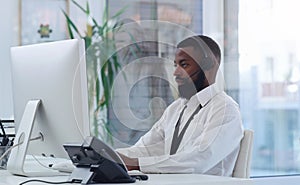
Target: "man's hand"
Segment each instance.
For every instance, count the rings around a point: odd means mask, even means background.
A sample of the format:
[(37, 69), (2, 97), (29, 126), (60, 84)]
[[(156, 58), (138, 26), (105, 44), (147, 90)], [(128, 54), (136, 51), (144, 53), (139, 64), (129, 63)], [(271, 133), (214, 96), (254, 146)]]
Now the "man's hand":
[(128, 171), (133, 170), (140, 170), (138, 159), (139, 158), (131, 158), (124, 155), (120, 153), (118, 153), (119, 155), (123, 160), (128, 170)]

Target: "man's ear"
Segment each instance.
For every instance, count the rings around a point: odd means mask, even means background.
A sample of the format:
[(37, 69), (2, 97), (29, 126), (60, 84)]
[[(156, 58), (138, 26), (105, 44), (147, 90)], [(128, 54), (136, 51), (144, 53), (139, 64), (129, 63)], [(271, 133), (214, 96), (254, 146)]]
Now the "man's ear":
[(214, 59), (213, 60), (210, 56), (206, 55), (201, 59), (201, 63), (200, 66), (203, 71), (209, 70), (213, 67), (214, 67), (215, 62)]
[(215, 83), (217, 73), (219, 68), (219, 64), (216, 62), (214, 62), (214, 63), (211, 67), (210, 69), (204, 70), (203, 71), (206, 77), (206, 81), (207, 80), (209, 85), (213, 84), (214, 83)]

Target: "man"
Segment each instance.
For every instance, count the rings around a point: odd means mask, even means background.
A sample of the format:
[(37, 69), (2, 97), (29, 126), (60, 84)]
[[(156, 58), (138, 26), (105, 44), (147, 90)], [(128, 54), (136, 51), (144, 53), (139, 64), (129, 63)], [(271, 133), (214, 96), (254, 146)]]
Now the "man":
[(178, 44), (174, 63), (175, 69), (174, 74), (178, 87), (180, 97), (169, 106), (167, 108), (159, 121), (156, 122), (150, 131), (140, 138), (134, 146), (117, 150), (127, 165), (128, 170), (140, 170), (146, 173), (196, 173), (226, 176), (231, 176), (239, 150), (239, 145), (243, 135), (243, 130), (240, 112), (238, 106), (222, 89), (216, 80), (217, 72), (220, 64), (221, 56), (220, 49), (214, 40), (206, 36), (201, 35), (189, 37)]

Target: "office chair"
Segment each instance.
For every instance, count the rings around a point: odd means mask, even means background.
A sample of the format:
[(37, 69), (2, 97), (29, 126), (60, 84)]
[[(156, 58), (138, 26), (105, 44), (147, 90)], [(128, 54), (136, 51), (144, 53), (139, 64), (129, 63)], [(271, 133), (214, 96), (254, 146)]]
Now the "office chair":
[(248, 129), (247, 129), (245, 130), (244, 131), (244, 136), (242, 140), (241, 140), (239, 153), (237, 159), (233, 172), (233, 177), (242, 178), (249, 178), (250, 176), (251, 160), (252, 156), (253, 140), (253, 131)]

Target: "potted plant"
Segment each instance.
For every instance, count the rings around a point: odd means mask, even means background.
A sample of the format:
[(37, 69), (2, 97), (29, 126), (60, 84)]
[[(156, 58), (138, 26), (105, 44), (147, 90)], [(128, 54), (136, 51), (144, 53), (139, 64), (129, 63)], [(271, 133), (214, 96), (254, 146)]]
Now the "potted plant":
[(109, 18), (107, 8), (105, 8), (102, 24), (100, 24), (91, 16), (90, 7), (88, 1), (85, 8), (83, 7), (74, 0), (71, 0), (73, 4), (86, 14), (87, 18), (86, 25), (86, 32), (82, 34), (66, 12), (62, 10), (66, 18), (69, 35), (71, 39), (75, 38), (75, 34), (85, 40), (88, 82), (88, 89), (90, 117), (90, 122), (92, 129), (92, 134), (97, 137), (100, 137), (107, 142), (113, 144), (113, 138), (109, 126), (110, 122), (107, 118), (108, 109), (110, 101), (110, 96), (112, 88), (112, 84), (116, 75), (119, 71), (121, 67), (116, 52), (116, 45), (114, 37), (115, 33), (123, 26), (119, 21), (116, 21), (125, 10), (126, 7), (120, 10), (113, 16)]

